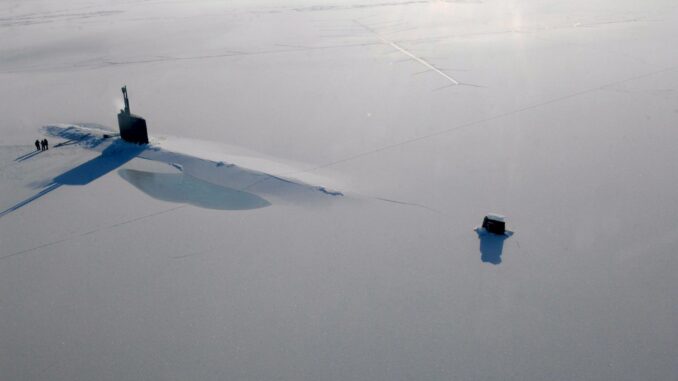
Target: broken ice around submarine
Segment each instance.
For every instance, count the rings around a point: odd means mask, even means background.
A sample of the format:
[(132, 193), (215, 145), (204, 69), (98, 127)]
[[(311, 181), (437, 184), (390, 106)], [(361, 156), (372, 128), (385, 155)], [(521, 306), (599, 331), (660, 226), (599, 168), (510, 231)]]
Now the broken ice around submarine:
[[(245, 191), (269, 199), (306, 203), (325, 200), (345, 195), (320, 183), (320, 179), (294, 167), (289, 166), (274, 158), (267, 158), (259, 154), (228, 146), (216, 146), (212, 143), (174, 137), (150, 138), (151, 142), (145, 146), (129, 143), (104, 126), (94, 125), (55, 124), (43, 127), (42, 132), (48, 135), (66, 140), (62, 145), (75, 145), (100, 152), (104, 155), (113, 155), (135, 149), (134, 157), (167, 164), (185, 175), (234, 191)], [(131, 176), (123, 176), (128, 181)], [(267, 205), (268, 201), (260, 204)]]

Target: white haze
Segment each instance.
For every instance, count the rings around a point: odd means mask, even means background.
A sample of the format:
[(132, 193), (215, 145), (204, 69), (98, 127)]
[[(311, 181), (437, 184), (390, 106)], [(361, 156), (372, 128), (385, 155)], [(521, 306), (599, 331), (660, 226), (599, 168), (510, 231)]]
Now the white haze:
[[(2, 0), (0, 7), (0, 380), (673, 380), (678, 378), (678, 149), (678, 4), (673, 0), (535, 0), (429, 1), (373, 0), (218, 1)], [(124, 149), (102, 156), (98, 150), (49, 135), (51, 150), (30, 155), (45, 126), (62, 123), (116, 128), (122, 85), (128, 86), (132, 112), (146, 117), (153, 144), (165, 150), (158, 159)], [(256, 174), (301, 176), (313, 192), (286, 190), (283, 180), (252, 186), (251, 171), (225, 172), (246, 155)], [(513, 236), (488, 242), (474, 231), (488, 212), (505, 214)], [(166, 156), (189, 150), (198, 167), (194, 172)], [(322, 185), (343, 194), (317, 197)], [(295, 168), (281, 172), (263, 162)]]

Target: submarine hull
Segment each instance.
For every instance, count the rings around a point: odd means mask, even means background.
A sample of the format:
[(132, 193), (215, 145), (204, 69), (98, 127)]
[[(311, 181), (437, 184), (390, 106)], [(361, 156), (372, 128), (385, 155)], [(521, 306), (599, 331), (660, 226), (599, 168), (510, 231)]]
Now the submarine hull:
[(139, 144), (149, 144), (146, 122), (145, 119), (129, 113), (121, 112), (118, 115), (118, 119), (120, 134), (122, 139), (128, 142)]

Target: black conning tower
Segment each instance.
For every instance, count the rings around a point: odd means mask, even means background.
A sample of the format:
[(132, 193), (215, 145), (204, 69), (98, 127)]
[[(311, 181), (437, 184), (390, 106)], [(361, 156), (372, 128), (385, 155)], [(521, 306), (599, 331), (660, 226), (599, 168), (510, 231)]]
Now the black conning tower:
[(145, 119), (130, 113), (129, 103), (126, 86), (122, 86), (122, 91), (124, 99), (125, 108), (118, 113), (118, 119), (120, 134), (122, 139), (128, 142), (140, 144), (149, 144), (146, 123)]

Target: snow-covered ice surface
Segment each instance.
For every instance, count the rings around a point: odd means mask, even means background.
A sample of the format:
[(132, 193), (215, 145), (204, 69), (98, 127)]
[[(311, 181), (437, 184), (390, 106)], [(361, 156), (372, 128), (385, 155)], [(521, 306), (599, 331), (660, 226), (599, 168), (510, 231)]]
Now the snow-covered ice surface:
[[(0, 3), (0, 371), (1, 380), (663, 380), (678, 378), (678, 135), (678, 4), (673, 0), (520, 0), (444, 1), (369, 0), (215, 1), (6, 0)], [(84, 142), (49, 133), (49, 126), (115, 127), (122, 85), (127, 84), (133, 112), (147, 118), (152, 146), (135, 148), (113, 138)], [(512, 237), (495, 239), (472, 231), (490, 210), (506, 215)], [(47, 131), (52, 149), (34, 154), (32, 142)]]

